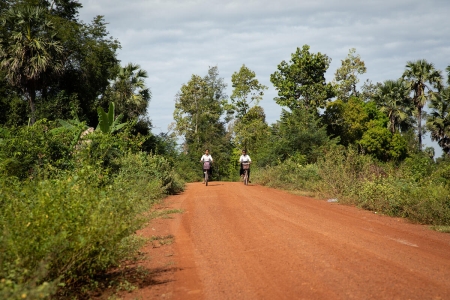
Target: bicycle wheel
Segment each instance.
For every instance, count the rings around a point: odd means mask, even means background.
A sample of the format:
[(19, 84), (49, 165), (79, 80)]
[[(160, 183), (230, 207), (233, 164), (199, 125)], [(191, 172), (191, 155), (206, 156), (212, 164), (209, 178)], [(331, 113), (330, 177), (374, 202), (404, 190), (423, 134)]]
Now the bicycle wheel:
[(206, 171), (205, 174), (205, 186), (208, 186), (208, 171)]
[(248, 170), (244, 170), (244, 185), (248, 185)]

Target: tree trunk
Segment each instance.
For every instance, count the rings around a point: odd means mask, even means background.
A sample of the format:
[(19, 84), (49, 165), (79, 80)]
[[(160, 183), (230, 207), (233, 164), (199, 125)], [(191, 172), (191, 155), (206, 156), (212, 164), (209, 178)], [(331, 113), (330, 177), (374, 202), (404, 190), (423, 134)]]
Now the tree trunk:
[(421, 122), (421, 118), (422, 108), (420, 107), (418, 107), (418, 143), (419, 151), (423, 150), (422, 149), (422, 137)]
[(31, 119), (30, 124), (32, 125), (34, 124), (36, 119), (35, 115), (35, 111), (36, 111), (35, 107), (36, 91), (34, 87), (31, 87), (29, 90), (28, 95), (29, 93), (28, 101), (29, 99), (29, 104), (31, 112)]
[(200, 141), (198, 131), (198, 113), (199, 115), (198, 108), (198, 103), (197, 99), (195, 99), (196, 113), (195, 129), (195, 133), (197, 138), (197, 143), (200, 144)]
[(392, 134), (395, 134), (395, 117), (393, 113), (391, 112), (389, 117), (390, 119), (390, 130)]
[(424, 90), (422, 84), (419, 84), (417, 88), (416, 99), (417, 106), (418, 112), (418, 147), (420, 152), (422, 149), (422, 131), (421, 127), (422, 115), (422, 110), (423, 106), (421, 103), (421, 96), (424, 92)]

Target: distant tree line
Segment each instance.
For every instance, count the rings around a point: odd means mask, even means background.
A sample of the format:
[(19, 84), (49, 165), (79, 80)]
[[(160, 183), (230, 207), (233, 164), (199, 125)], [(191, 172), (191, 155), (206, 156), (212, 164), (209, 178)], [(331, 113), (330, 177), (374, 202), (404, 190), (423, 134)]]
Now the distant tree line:
[[(122, 65), (116, 55), (121, 46), (118, 40), (108, 36), (105, 19), (100, 15), (87, 24), (78, 19), (79, 2), (75, 0), (6, 0), (0, 4), (0, 124), (4, 126), (32, 125), (36, 120), (76, 119), (90, 127), (98, 126), (98, 107), (106, 109), (114, 102), (116, 115), (123, 115), (122, 122), (133, 122), (134, 133), (150, 136), (144, 143), (144, 149), (177, 154), (178, 164), (193, 174), (198, 167), (198, 159), (205, 148), (210, 148), (216, 159), (216, 176), (231, 179), (236, 169), (235, 157), (240, 149), (246, 148), (261, 166), (277, 164), (292, 156), (301, 155), (313, 163), (329, 145), (356, 146), (361, 154), (368, 154), (382, 161), (401, 161), (415, 153), (428, 153), (431, 157), (435, 149), (422, 147), (422, 135), (428, 130), (432, 140), (437, 142), (445, 154), (450, 153), (449, 81), (445, 82), (441, 71), (425, 59), (407, 62), (403, 73), (396, 79), (390, 79), (380, 83), (373, 83), (369, 80), (360, 85), (359, 77), (366, 72), (365, 63), (353, 48), (342, 62), (331, 82), (326, 82), (325, 75), (332, 60), (326, 54), (312, 52), (308, 44), (296, 49), (290, 60), (281, 62), (269, 78), (279, 94), (273, 100), (283, 108), (279, 120), (272, 124), (266, 123), (264, 110), (259, 104), (268, 88), (259, 82), (254, 72), (244, 65), (232, 75), (231, 82), (233, 88), (231, 96), (225, 94), (227, 83), (220, 76), (217, 66), (210, 67), (205, 76), (193, 75), (180, 89), (176, 96), (172, 133), (156, 137), (151, 135), (151, 122), (146, 112), (152, 93), (145, 83), (147, 73), (134, 63)], [(176, 149), (177, 137), (183, 137), (183, 147)]]
[[(366, 72), (366, 65), (354, 48), (350, 49), (347, 57), (341, 61), (341, 66), (336, 70), (333, 82), (326, 82), (325, 75), (332, 60), (325, 54), (312, 52), (307, 44), (293, 52), (289, 61), (282, 61), (270, 78), (279, 95), (273, 100), (283, 108), (280, 119), (273, 124), (266, 124), (264, 109), (259, 104), (267, 87), (259, 83), (254, 72), (244, 65), (232, 75), (232, 94), (229, 98), (224, 93), (226, 86), (218, 74), (217, 66), (211, 67), (204, 78), (194, 74), (180, 90), (176, 97), (173, 128), (178, 135), (184, 138), (182, 147), (183, 159), (191, 162), (189, 166), (193, 169), (204, 148), (209, 148), (213, 154), (220, 158), (221, 176), (232, 178), (236, 168), (236, 157), (230, 157), (231, 152), (236, 156), (240, 149), (248, 149), (259, 166), (276, 165), (290, 157), (301, 156), (306, 157), (306, 161), (312, 163), (331, 145), (356, 146), (360, 153), (370, 155), (381, 161), (402, 162), (406, 157), (419, 153), (433, 157), (434, 149), (430, 147), (423, 149), (422, 135), (427, 131), (443, 150), (445, 159), (450, 151), (450, 96), (449, 79), (446, 85), (441, 71), (425, 60), (408, 61), (398, 79), (391, 79), (375, 84), (368, 80), (360, 86), (359, 77)], [(423, 109), (428, 105), (428, 113)], [(450, 73), (450, 66), (445, 70)]]

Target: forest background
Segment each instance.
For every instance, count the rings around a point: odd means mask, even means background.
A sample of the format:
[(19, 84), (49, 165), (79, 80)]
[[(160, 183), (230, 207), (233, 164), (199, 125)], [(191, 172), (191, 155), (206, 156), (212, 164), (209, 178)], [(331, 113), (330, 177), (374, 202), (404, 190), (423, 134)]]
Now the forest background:
[[(252, 181), (258, 183), (357, 206), (379, 213), (407, 218), (412, 221), (430, 225), (436, 230), (450, 231), (450, 110), (449, 65), (442, 71), (424, 57), (404, 62), (404, 68), (395, 77), (376, 82), (361, 79), (367, 71), (366, 63), (353, 47), (341, 58), (331, 80), (326, 75), (332, 61), (329, 56), (304, 44), (293, 48), (289, 58), (276, 63), (269, 77), (270, 87), (262, 83), (256, 73), (241, 61), (229, 78), (222, 78), (219, 65), (206, 66), (202, 72), (191, 74), (177, 89), (172, 100), (172, 123), (169, 131), (155, 133), (150, 106), (154, 96), (146, 81), (150, 74), (135, 62), (122, 62), (119, 58), (122, 43), (109, 35), (105, 17), (97, 16), (89, 22), (82, 22), (78, 15), (82, 5), (78, 1), (13, 0), (0, 3), (0, 231), (0, 297), (21, 299), (83, 297), (104, 284), (101, 278), (105, 271), (133, 258), (144, 241), (133, 234), (153, 216), (151, 206), (166, 195), (182, 192), (185, 183), (202, 180), (200, 157), (207, 147), (214, 156), (213, 180), (239, 181), (239, 166), (237, 159), (242, 149), (247, 149), (252, 157)], [(271, 101), (280, 109), (279, 117), (273, 122), (267, 122), (263, 101)], [(428, 132), (443, 154), (435, 160), (435, 149), (423, 144), (423, 135)], [(266, 99), (269, 88), (277, 91), (273, 99)]]

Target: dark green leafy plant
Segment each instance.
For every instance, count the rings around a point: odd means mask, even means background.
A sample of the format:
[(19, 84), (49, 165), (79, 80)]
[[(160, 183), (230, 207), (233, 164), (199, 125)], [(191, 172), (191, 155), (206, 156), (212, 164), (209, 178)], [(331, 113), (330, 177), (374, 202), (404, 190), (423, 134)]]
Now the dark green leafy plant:
[(112, 101), (109, 106), (109, 109), (107, 114), (101, 107), (98, 107), (98, 112), (99, 122), (97, 128), (97, 130), (101, 130), (103, 133), (107, 134), (111, 134), (119, 130), (124, 127), (127, 123), (120, 123), (123, 117), (123, 114), (120, 114), (116, 119), (115, 114), (115, 109), (114, 104)]

